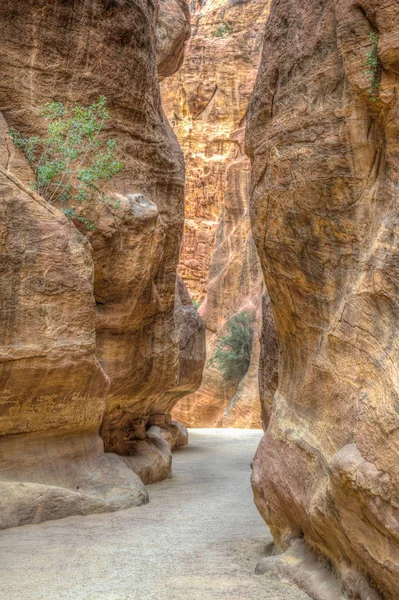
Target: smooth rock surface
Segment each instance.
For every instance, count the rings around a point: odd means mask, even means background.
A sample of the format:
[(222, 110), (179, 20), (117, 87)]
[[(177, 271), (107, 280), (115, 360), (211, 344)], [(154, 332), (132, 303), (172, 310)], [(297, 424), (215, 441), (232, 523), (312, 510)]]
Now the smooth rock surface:
[(156, 42), (157, 64), (158, 73), (160, 80), (172, 75), (179, 69), (184, 59), (184, 49), (185, 43), (190, 35), (190, 23), (188, 3), (184, 0), (160, 0), (156, 28)]
[[(257, 506), (269, 525), (278, 547), (286, 549), (295, 537), (303, 538), (315, 552), (327, 558), (343, 581), (348, 599), (365, 600), (378, 596), (387, 600), (399, 599), (399, 334), (399, 298), (398, 187), (399, 183), (398, 120), (399, 3), (388, 0), (274, 0), (266, 29), (263, 54), (254, 92), (248, 111), (247, 148), (252, 160), (251, 221), (272, 305), (280, 350), (278, 390), (274, 397), (270, 424), (256, 455), (252, 480)], [(373, 50), (371, 34), (377, 35), (379, 63), (374, 75), (380, 86), (373, 93), (366, 55)]]
[(260, 576), (254, 573), (255, 566), (262, 556), (271, 536), (252, 502), (250, 484), (250, 463), (262, 431), (218, 430), (190, 430), (190, 445), (178, 451), (174, 457), (174, 479), (149, 486), (150, 503), (137, 509), (80, 518), (72, 517), (55, 522), (23, 527), (3, 532), (0, 538), (0, 597), (15, 600), (228, 600), (309, 600), (308, 596), (289, 583), (272, 574)]

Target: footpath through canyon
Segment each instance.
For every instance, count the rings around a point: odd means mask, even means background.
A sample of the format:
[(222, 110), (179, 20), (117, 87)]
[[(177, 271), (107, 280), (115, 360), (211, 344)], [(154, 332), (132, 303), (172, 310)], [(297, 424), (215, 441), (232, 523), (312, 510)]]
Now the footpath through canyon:
[(20, 600), (218, 600), (230, 598), (245, 600), (305, 600), (309, 597), (291, 584), (272, 575), (255, 575), (255, 564), (264, 556), (266, 544), (273, 539), (254, 505), (249, 482), (251, 461), (262, 434), (260, 430), (203, 429), (190, 431), (190, 445), (176, 452), (174, 459), (174, 478), (149, 486), (150, 503), (137, 509), (85, 517), (70, 517), (66, 519), (16, 528), (3, 532), (0, 541), (0, 598)]

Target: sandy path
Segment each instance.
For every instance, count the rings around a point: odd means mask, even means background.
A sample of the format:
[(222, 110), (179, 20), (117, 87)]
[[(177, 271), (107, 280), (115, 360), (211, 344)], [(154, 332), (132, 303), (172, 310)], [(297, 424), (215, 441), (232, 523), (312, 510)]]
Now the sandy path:
[(190, 430), (190, 446), (174, 453), (174, 479), (149, 486), (150, 504), (118, 513), (76, 517), (3, 531), (0, 535), (0, 600), (212, 600), (232, 599), (249, 600), (309, 600), (307, 596), (288, 583), (253, 574), (254, 568), (271, 538), (267, 528), (254, 507), (249, 482), (250, 464), (261, 435), (260, 431), (230, 430)]

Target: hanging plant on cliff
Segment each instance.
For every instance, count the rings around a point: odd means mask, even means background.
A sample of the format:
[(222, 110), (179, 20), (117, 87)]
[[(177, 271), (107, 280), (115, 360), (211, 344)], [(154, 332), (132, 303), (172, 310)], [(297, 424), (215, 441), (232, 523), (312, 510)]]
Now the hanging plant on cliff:
[[(116, 139), (100, 140), (100, 134), (109, 118), (105, 97), (100, 97), (98, 102), (85, 106), (76, 105), (68, 109), (60, 102), (49, 102), (40, 108), (40, 114), (48, 123), (46, 137), (23, 137), (16, 131), (11, 128), (10, 133), (15, 145), (23, 151), (35, 175), (36, 180), (29, 185), (50, 204), (58, 203), (62, 206), (65, 215), (82, 223), (89, 229), (95, 230), (95, 224), (77, 212), (78, 206), (89, 200), (111, 204), (110, 199), (103, 194), (99, 187), (100, 182), (109, 180), (121, 171), (123, 164), (116, 158), (117, 148)], [(114, 208), (120, 207), (115, 203)]]
[(367, 68), (366, 73), (370, 83), (370, 87), (368, 93), (372, 102), (375, 102), (378, 98), (380, 83), (379, 79), (380, 77), (380, 69), (381, 67), (378, 56), (379, 36), (378, 34), (373, 32), (369, 36), (371, 45), (371, 49), (366, 53), (366, 58), (365, 65)]
[(247, 373), (250, 363), (253, 335), (254, 331), (253, 326), (253, 318), (248, 312), (242, 312), (228, 319), (227, 324), (227, 333), (222, 336), (216, 349), (208, 363), (209, 366), (215, 365), (222, 374), (225, 380), (239, 380)]

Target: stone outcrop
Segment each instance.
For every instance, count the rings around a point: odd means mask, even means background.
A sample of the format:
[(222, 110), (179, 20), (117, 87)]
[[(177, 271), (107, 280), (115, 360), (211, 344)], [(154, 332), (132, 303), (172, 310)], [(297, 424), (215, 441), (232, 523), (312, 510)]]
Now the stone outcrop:
[(278, 383), (278, 346), (269, 296), (266, 291), (256, 314), (257, 324), (261, 323), (260, 339), (257, 335), (254, 340), (250, 365), (247, 373), (240, 382), (236, 393), (223, 414), (222, 427), (235, 427), (254, 428), (261, 426), (266, 429), (269, 422), (273, 399)]
[(1, 262), (2, 266), (1, 289), (2, 318), (0, 331), (1, 347), (0, 375), (1, 383), (0, 428), (0, 528), (65, 516), (123, 508), (147, 501), (147, 493), (138, 476), (125, 466), (122, 459), (112, 454), (104, 454), (103, 445), (98, 433), (104, 411), (109, 380), (96, 357), (95, 308), (92, 285), (93, 261), (89, 242), (60, 211), (49, 205), (23, 184), (21, 180), (33, 177), (23, 157), (14, 151), (4, 120), (1, 116), (0, 131)]
[[(0, 239), (2, 256), (1, 293), (3, 312), (1, 341), (0, 452), (1, 462), (1, 527), (102, 510), (114, 510), (146, 501), (147, 493), (136, 473), (147, 483), (170, 475), (170, 446), (185, 443), (185, 430), (171, 422), (169, 414), (175, 400), (199, 386), (205, 355), (203, 326), (194, 307), (176, 291), (176, 270), (183, 227), (184, 161), (176, 139), (163, 114), (158, 80), (157, 59), (161, 78), (179, 66), (189, 26), (183, 2), (168, 2), (161, 6), (141, 0), (68, 3), (61, 0), (22, 1), (6, 0), (0, 6), (1, 58), (0, 110), (4, 117), (0, 143), (2, 234)], [(50, 206), (27, 186), (33, 178), (22, 154), (15, 149), (6, 131), (12, 126), (24, 136), (44, 134), (44, 124), (37, 107), (53, 99), (69, 104), (88, 104), (102, 95), (107, 98), (110, 117), (106, 135), (117, 140), (124, 170), (102, 190), (121, 205), (85, 204), (85, 216), (96, 223), (95, 232), (66, 219), (59, 207)], [(173, 23), (173, 31), (167, 36), (168, 23)], [(161, 40), (156, 44), (157, 21)]]
[(184, 57), (184, 49), (185, 43), (190, 36), (190, 17), (188, 5), (185, 0), (160, 0), (158, 17), (156, 27), (156, 43), (157, 65), (158, 75), (160, 80), (172, 75), (181, 67)]
[[(179, 270), (191, 294), (202, 304), (199, 310), (207, 328), (207, 356), (211, 356), (221, 336), (226, 330), (226, 318), (244, 310), (260, 316), (260, 297), (262, 293), (262, 276), (251, 235), (248, 210), (250, 163), (244, 152), (244, 127), (245, 115), (260, 58), (263, 31), (269, 10), (269, 1), (234, 2), (223, 0), (190, 3), (192, 35), (187, 45), (185, 62), (179, 72), (162, 84), (162, 93), (165, 110), (183, 149), (186, 161), (186, 218)], [(206, 366), (202, 386), (194, 395), (185, 397), (175, 408), (174, 415), (188, 426), (222, 426), (261, 427), (257, 371), (259, 351), (258, 340), (261, 320), (257, 319), (254, 334), (253, 362), (246, 378), (241, 382), (224, 380), (216, 367)]]
[(177, 420), (190, 427), (261, 427), (261, 409), (258, 387), (259, 339), (258, 341), (261, 318), (260, 300), (263, 286), (258, 260), (250, 231), (249, 215), (227, 205), (228, 198), (235, 203), (238, 199), (242, 200), (235, 189), (235, 193), (226, 197), (226, 207), (220, 222), (221, 239), (217, 241), (211, 263), (209, 277), (208, 293), (199, 311), (206, 325), (207, 331), (207, 356), (211, 357), (216, 348), (220, 338), (229, 329), (226, 320), (229, 315), (245, 312), (255, 317), (252, 355), (249, 370), (242, 380), (225, 380), (216, 365), (207, 364), (204, 373), (202, 385), (195, 393), (185, 397), (174, 407), (173, 414)]
[[(399, 453), (398, 378), (399, 342), (397, 324), (399, 317), (398, 265), (398, 162), (399, 5), (389, 0), (274, 0), (266, 30), (262, 60), (248, 113), (247, 148), (253, 164), (251, 202), (252, 227), (272, 305), (280, 351), (279, 382), (268, 427), (254, 461), (252, 482), (257, 506), (272, 530), (278, 550), (286, 550), (295, 538), (302, 538), (314, 552), (328, 559), (341, 579), (346, 598), (362, 600), (380, 598), (399, 599)], [(373, 57), (374, 40), (378, 40), (378, 64), (370, 69), (368, 55)]]

